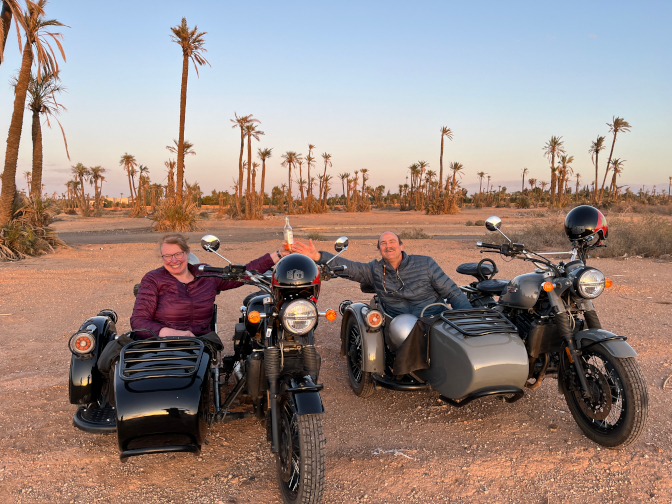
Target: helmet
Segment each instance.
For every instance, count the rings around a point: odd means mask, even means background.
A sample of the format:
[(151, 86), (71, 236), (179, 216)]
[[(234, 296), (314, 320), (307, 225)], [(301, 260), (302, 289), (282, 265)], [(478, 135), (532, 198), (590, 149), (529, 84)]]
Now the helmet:
[(597, 235), (598, 241), (608, 238), (608, 225), (605, 216), (597, 209), (588, 205), (583, 205), (573, 208), (567, 215), (565, 221), (565, 231), (568, 237), (572, 241), (588, 241), (591, 236)]
[(310, 288), (313, 296), (317, 298), (319, 295), (321, 280), (319, 270), (317, 266), (313, 260), (306, 256), (301, 254), (291, 254), (281, 259), (276, 265), (273, 271), (272, 282), (273, 289), (293, 289), (300, 290), (306, 288)]

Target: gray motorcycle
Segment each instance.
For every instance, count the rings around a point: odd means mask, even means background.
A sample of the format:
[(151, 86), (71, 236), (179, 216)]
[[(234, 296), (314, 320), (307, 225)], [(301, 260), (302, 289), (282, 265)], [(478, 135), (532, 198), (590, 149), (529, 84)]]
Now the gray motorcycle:
[[(473, 310), (449, 310), (432, 317), (402, 315), (392, 318), (385, 314), (376, 297), (369, 303), (342, 302), (341, 353), (345, 356), (351, 388), (360, 397), (370, 396), (377, 386), (401, 391), (431, 389), (438, 391), (441, 399), (456, 407), (463, 406), (477, 398), (498, 395), (511, 403), (523, 397), (525, 390), (538, 388), (546, 377), (554, 376), (576, 422), (588, 438), (605, 447), (619, 449), (633, 443), (644, 432), (648, 411), (648, 393), (643, 375), (635, 358), (637, 354), (622, 336), (603, 330), (592, 302), (611, 283), (598, 269), (586, 265), (587, 252), (603, 245), (607, 235), (606, 219), (596, 208), (584, 206), (571, 210), (565, 222), (565, 229), (573, 247), (568, 262), (554, 263), (545, 256), (562, 253), (535, 253), (508, 239), (501, 231), (501, 219), (493, 216), (486, 221), (487, 230), (501, 234), (506, 240), (501, 244), (476, 243), (478, 247), (532, 263), (536, 270), (509, 280), (494, 278), (498, 270), (493, 260), (486, 258), (477, 263), (464, 263), (457, 268), (458, 273), (474, 276), (477, 280), (462, 288), (474, 306)], [(420, 349), (424, 362), (421, 366), (415, 358), (412, 372), (407, 372), (408, 344)], [(373, 292), (369, 287), (363, 286), (362, 291)]]

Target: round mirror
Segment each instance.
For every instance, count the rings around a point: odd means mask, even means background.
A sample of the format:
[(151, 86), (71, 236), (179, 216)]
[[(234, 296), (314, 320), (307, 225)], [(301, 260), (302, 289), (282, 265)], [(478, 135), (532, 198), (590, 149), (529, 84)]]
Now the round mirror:
[(340, 236), (335, 242), (334, 247), (336, 251), (336, 252), (340, 252), (343, 250), (347, 249), (348, 247), (349, 242), (347, 237), (345, 236)]
[(212, 235), (204, 235), (201, 240), (201, 245), (204, 250), (211, 252), (215, 251), (219, 248), (220, 244), (219, 240), (216, 236)]
[(485, 222), (486, 228), (490, 231), (496, 231), (500, 229), (501, 227), (502, 222), (501, 218), (500, 218), (496, 216), (490, 216)]

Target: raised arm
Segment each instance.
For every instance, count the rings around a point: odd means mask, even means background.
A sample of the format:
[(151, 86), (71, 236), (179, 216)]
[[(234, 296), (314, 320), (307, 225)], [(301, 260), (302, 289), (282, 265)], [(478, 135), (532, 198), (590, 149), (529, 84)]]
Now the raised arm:
[(466, 296), (456, 284), (450, 279), (436, 262), (431, 258), (427, 258), (429, 262), (428, 266), (432, 285), (435, 290), (451, 305), (453, 309), (468, 309), (473, 308)]
[[(346, 266), (348, 278), (361, 284), (373, 285), (373, 281), (372, 264), (357, 262), (339, 257), (328, 263), (334, 266)], [(317, 251), (311, 239), (307, 245), (297, 240), (292, 246), (293, 252), (301, 253), (311, 258), (318, 264), (324, 264), (335, 255), (324, 251)]]

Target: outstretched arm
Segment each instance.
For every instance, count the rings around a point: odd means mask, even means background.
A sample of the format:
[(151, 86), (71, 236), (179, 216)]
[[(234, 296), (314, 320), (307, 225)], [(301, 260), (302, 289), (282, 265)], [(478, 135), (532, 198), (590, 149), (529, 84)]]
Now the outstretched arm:
[[(361, 263), (338, 257), (329, 263), (330, 265), (347, 267), (346, 273), (348, 278), (361, 284), (373, 285), (372, 263)], [(324, 264), (333, 257), (333, 254), (322, 251), (317, 251), (311, 239), (308, 244), (297, 241), (292, 245), (292, 251), (303, 254), (309, 257), (319, 264)]]

